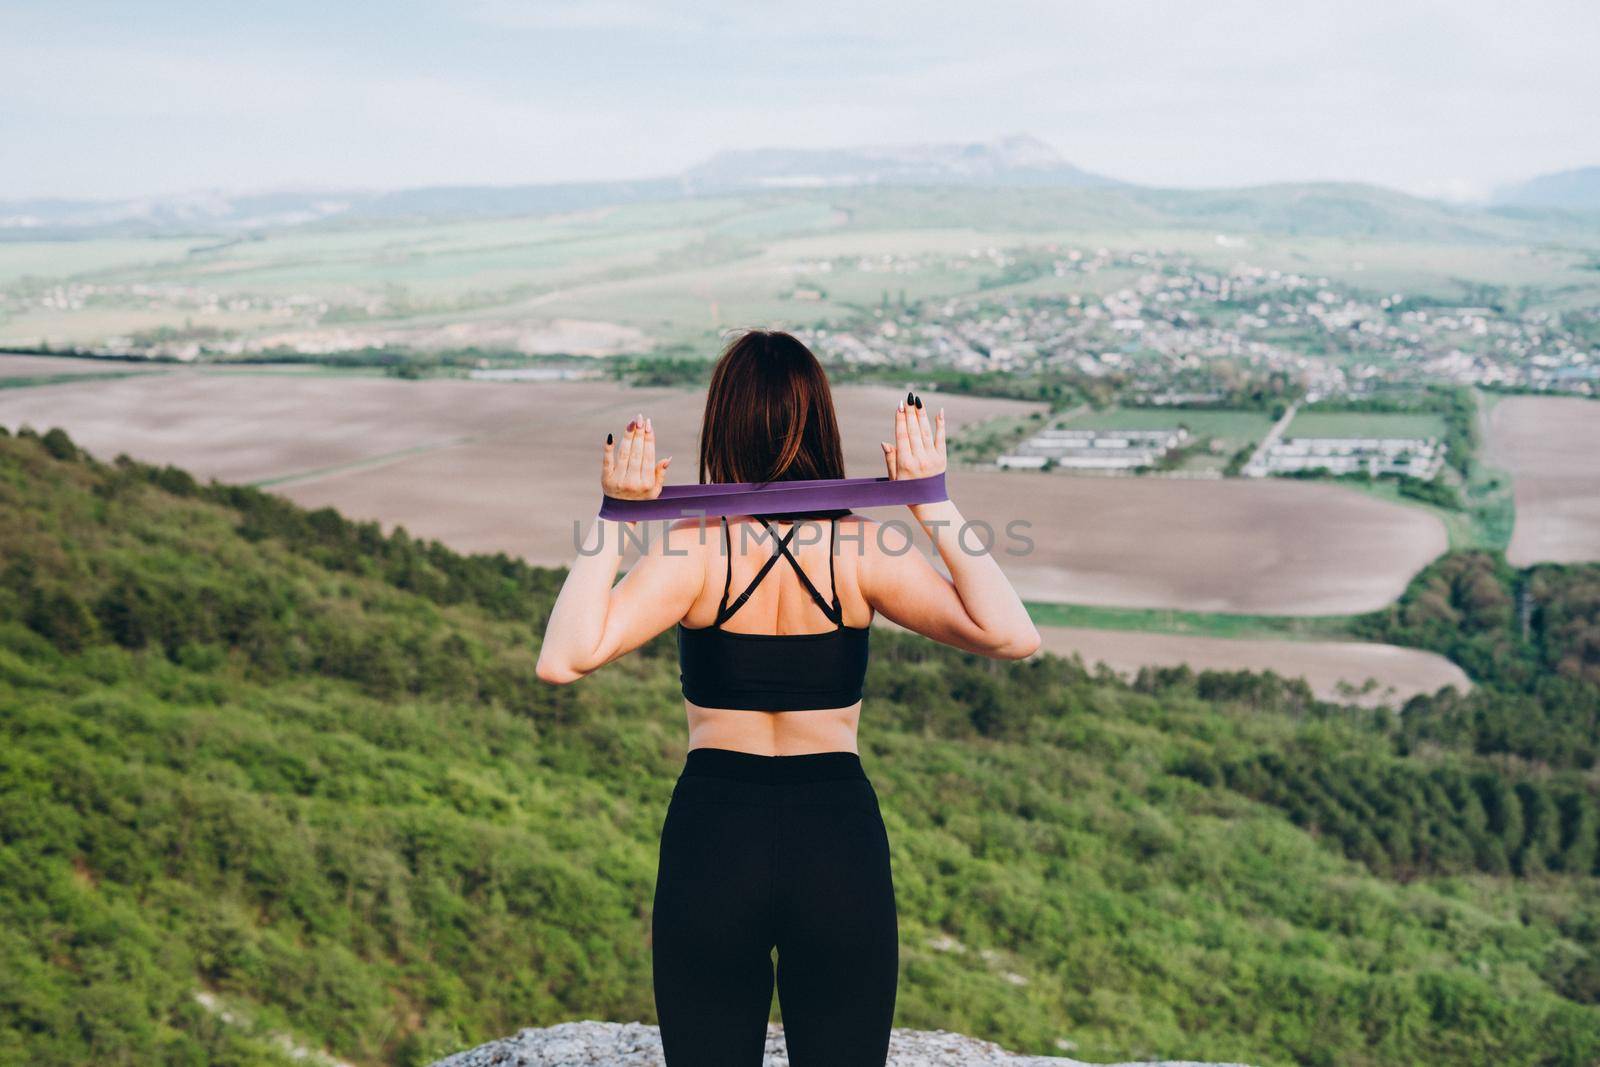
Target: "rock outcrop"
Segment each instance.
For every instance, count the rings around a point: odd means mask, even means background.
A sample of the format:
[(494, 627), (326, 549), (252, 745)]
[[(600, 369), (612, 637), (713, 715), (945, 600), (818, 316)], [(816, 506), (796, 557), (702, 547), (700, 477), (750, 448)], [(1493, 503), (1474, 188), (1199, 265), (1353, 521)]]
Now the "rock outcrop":
[[(665, 1067), (657, 1027), (645, 1024), (584, 1021), (523, 1030), (515, 1035), (440, 1060), (432, 1067)], [(1104, 1067), (1061, 1057), (1017, 1055), (994, 1044), (950, 1032), (895, 1029), (892, 1035), (888, 1067)], [(790, 1067), (781, 1025), (771, 1025), (768, 1029), (764, 1067)], [(1237, 1064), (1211, 1065), (1182, 1061), (1151, 1061), (1139, 1067), (1245, 1067)]]

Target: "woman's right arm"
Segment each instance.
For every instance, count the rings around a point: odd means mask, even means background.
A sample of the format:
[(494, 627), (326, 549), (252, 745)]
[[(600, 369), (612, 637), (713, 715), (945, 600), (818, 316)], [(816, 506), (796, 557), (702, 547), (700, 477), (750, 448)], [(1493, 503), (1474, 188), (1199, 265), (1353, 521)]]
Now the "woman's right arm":
[[(911, 513), (936, 547), (951, 576), (946, 579), (914, 546), (908, 530), (898, 523), (878, 527), (864, 539), (858, 579), (862, 593), (872, 607), (893, 622), (945, 644), (995, 658), (1020, 659), (1037, 652), (1042, 639), (1019, 597), (989, 551), (971, 552), (958, 535), (966, 522), (952, 500), (910, 506)], [(902, 403), (897, 407), (895, 445), (883, 445), (890, 476), (898, 479), (930, 476), (945, 470), (945, 429), (943, 412), (931, 421), (922, 408)]]
[[(595, 551), (581, 553), (569, 571), (549, 618), (535, 669), (539, 679), (555, 684), (569, 684), (636, 648), (680, 620), (692, 605), (703, 586), (705, 541), (697, 523), (680, 521), (658, 536), (645, 536), (642, 556), (620, 583), (613, 584), (621, 564), (624, 524), (597, 517), (585, 545), (595, 544)], [(656, 462), (653, 426), (642, 414), (629, 424), (620, 447), (614, 450), (609, 434), (602, 458), (601, 488), (605, 494), (627, 499), (652, 499), (659, 496), (669, 458)]]

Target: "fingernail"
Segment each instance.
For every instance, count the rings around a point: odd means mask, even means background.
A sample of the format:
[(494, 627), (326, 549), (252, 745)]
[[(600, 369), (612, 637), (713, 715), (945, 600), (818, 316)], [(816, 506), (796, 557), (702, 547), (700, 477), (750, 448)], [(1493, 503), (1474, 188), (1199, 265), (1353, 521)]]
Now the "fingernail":
[(905, 402), (908, 406), (914, 402), (914, 397), (912, 392), (908, 391)]
[(606, 444), (609, 446), (613, 444), (614, 439), (613, 434), (608, 432), (606, 436)]
[(645, 421), (645, 426), (647, 431), (653, 432), (653, 423), (651, 419), (647, 417)]
[(915, 401), (916, 406), (919, 411), (924, 407), (923, 402), (920, 396), (918, 396)]

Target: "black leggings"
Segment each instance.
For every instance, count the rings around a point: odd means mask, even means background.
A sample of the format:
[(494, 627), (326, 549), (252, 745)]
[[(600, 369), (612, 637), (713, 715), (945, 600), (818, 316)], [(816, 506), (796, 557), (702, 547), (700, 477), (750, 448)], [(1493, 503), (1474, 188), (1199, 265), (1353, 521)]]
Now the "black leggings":
[(691, 749), (672, 797), (663, 827), (652, 923), (655, 998), (667, 1067), (760, 1067), (774, 983), (772, 948), (777, 948), (776, 983), (791, 1067), (883, 1067), (886, 1059), (898, 977), (898, 930), (887, 838), (874, 790), (856, 753), (838, 752), (772, 757), (721, 749)]

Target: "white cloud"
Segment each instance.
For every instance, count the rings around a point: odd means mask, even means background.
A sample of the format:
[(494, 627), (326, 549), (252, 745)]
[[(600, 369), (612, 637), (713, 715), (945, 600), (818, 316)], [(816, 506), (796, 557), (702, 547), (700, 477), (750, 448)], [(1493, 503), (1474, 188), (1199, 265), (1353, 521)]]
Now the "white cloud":
[(1082, 167), (1163, 184), (1225, 184), (1322, 178), (1362, 179), (1460, 197), (1532, 173), (1600, 159), (1600, 67), (1590, 55), (1600, 35), (1600, 6), (1555, 0), (1508, 9), (1490, 0), (1358, 0), (1337, 5), (1283, 5), (1260, 0), (1217, 0), (1204, 7), (1151, 0), (937, 2), (816, 0), (805, 5), (755, 0), (670, 4), (636, 0), (425, 0), (422, 12), (395, 5), (383, 26), (337, 27), (286, 7), (280, 34), (199, 30), (179, 18), (97, 37), (71, 22), (50, 33), (43, 13), (24, 28), (0, 14), (0, 113), (7, 121), (7, 154), (28, 164), (0, 169), (0, 195), (142, 192), (170, 188), (552, 180), (667, 174), (725, 147), (982, 139), (1020, 129), (1046, 138)]
[(655, 29), (673, 26), (675, 22), (670, 11), (662, 6), (628, 0), (479, 0), (463, 7), (470, 17), (489, 25), (510, 29)]
[(1406, 186), (1405, 190), (1418, 196), (1462, 204), (1482, 203), (1489, 198), (1493, 189), (1471, 178), (1457, 176), (1451, 177), (1428, 179)]

